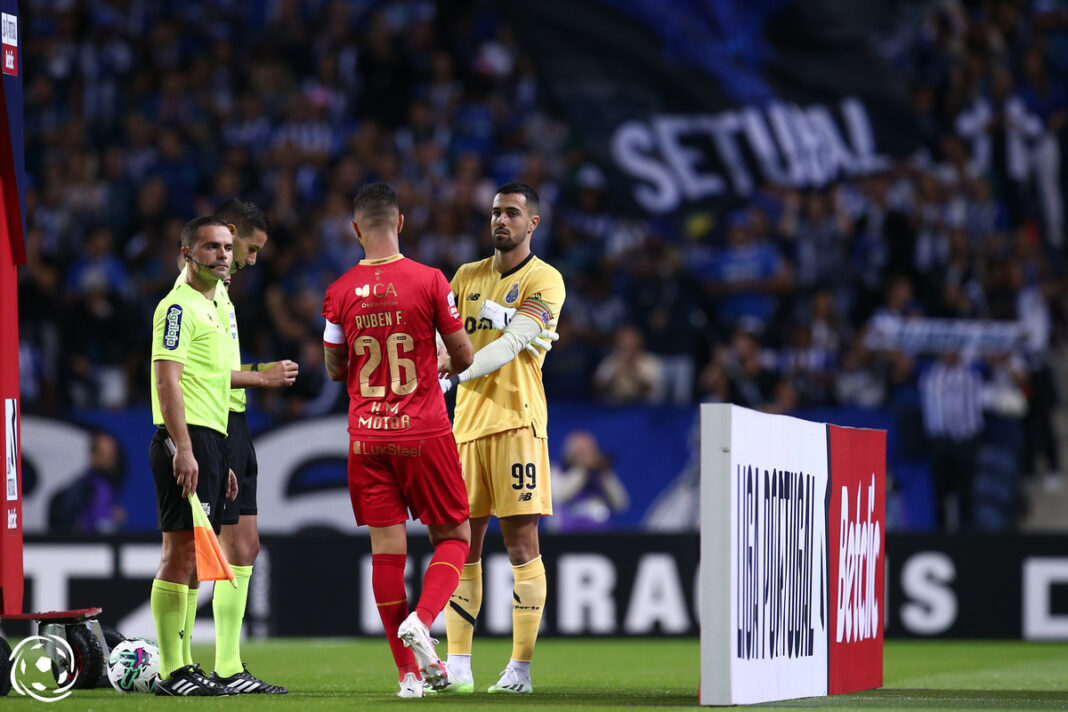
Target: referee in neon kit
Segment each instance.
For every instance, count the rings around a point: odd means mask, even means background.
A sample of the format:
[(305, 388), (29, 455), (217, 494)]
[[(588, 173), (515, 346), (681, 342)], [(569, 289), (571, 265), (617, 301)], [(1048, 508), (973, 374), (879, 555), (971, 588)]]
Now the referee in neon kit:
[(186, 625), (189, 590), (198, 586), (192, 514), (186, 495), (195, 490), (213, 527), (218, 531), (223, 498), (235, 499), (237, 486), (225, 453), (233, 349), (228, 325), (220, 321), (214, 299), (222, 281), (228, 276), (233, 257), (233, 237), (226, 223), (215, 217), (199, 217), (184, 225), (181, 235), (181, 252), (188, 265), (185, 277), (158, 303), (153, 320), (152, 363), (152, 406), (154, 423), (159, 427), (150, 444), (149, 457), (154, 479), (159, 526), (162, 532), (161, 560), (151, 589), (151, 607), (161, 656), (159, 678), (155, 685), (155, 694), (163, 696), (209, 696), (233, 694), (229, 689), (207, 678), (192, 661), (183, 639), (187, 637)]

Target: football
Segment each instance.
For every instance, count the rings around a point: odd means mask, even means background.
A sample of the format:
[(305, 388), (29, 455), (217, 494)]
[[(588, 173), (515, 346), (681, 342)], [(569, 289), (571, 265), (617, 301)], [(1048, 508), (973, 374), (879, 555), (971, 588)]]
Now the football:
[(160, 654), (155, 642), (142, 638), (133, 638), (122, 641), (111, 650), (108, 662), (108, 677), (112, 687), (123, 693), (139, 692), (152, 693), (159, 670)]

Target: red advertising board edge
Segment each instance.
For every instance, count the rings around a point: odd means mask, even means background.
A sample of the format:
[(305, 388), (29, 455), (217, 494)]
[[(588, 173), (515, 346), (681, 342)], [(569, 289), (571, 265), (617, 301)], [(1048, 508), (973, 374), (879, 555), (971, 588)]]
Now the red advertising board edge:
[(883, 681), (883, 623), (885, 610), (885, 513), (886, 491), (885, 463), (886, 431), (859, 429), (828, 425), (828, 462), (830, 490), (827, 504), (828, 580), (828, 694), (839, 694), (880, 687)]

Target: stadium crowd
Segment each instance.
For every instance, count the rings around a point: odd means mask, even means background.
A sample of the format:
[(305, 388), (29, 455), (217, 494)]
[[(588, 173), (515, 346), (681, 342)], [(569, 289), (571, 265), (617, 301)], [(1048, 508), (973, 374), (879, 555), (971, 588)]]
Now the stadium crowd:
[[(260, 395), (258, 406), (284, 418), (344, 411), (344, 391), (324, 377), (319, 309), (326, 285), (361, 256), (350, 226), (354, 188), (366, 180), (386, 180), (397, 189), (406, 218), (402, 250), (451, 274), (489, 251), (487, 211), (497, 185), (519, 179), (540, 191), (543, 211), (533, 250), (564, 273), (569, 303), (543, 374), (550, 399), (594, 399), (608, 404), (729, 401), (774, 412), (826, 406), (887, 407), (900, 414), (906, 450), (945, 441), (947, 454), (934, 467), (959, 496), (960, 445), (987, 445), (986, 465), (1026, 473), (1060, 469), (1051, 427), (1057, 400), (1049, 357), (1063, 330), (1065, 224), (1062, 157), (1068, 113), (1068, 6), (1061, 0), (931, 3), (905, 41), (886, 44), (888, 58), (905, 78), (926, 146), (882, 174), (845, 179), (815, 191), (768, 185), (730, 211), (695, 212), (660, 221), (634, 215), (552, 109), (529, 56), (490, 2), (270, 1), (29, 0), (23, 35), (29, 264), (20, 271), (21, 388), (27, 411), (54, 412), (66, 406), (113, 408), (146, 403), (150, 309), (175, 281), (178, 233), (184, 222), (237, 195), (267, 207), (271, 224), (270, 260), (234, 281), (233, 298), (242, 308), (244, 349), (298, 360), (305, 366), (295, 388)], [(865, 345), (864, 329), (874, 314), (1023, 321), (1030, 336), (1020, 347), (996, 357), (952, 362)], [(949, 389), (930, 372), (938, 365), (967, 375)], [(946, 526), (980, 522), (962, 507), (949, 507)]]

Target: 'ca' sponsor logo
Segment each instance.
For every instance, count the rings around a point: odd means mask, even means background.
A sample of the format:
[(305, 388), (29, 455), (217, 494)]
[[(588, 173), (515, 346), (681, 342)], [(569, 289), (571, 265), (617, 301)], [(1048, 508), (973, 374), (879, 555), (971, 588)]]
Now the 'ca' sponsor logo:
[(169, 350), (174, 350), (179, 346), (181, 323), (183, 311), (180, 305), (175, 304), (168, 308), (166, 319), (166, 327), (163, 342), (164, 347)]
[(56, 635), (27, 637), (15, 647), (10, 656), (10, 679), (12, 687), (16, 692), (46, 703), (61, 700), (69, 696), (77, 679), (73, 650), (66, 640)]

